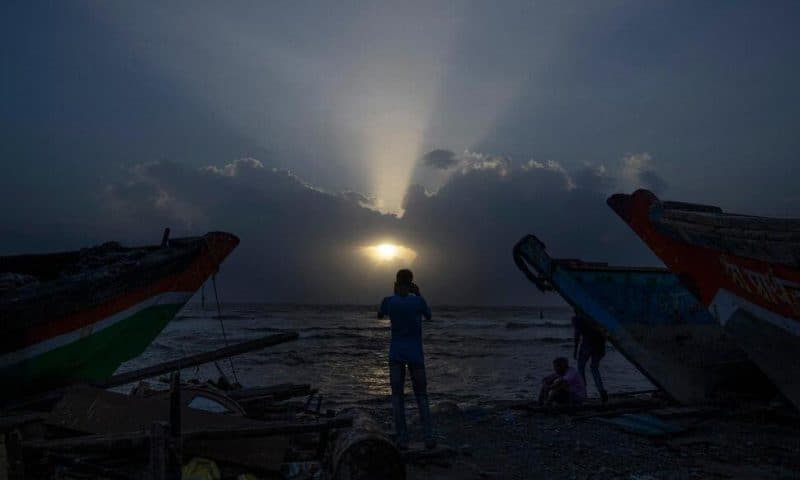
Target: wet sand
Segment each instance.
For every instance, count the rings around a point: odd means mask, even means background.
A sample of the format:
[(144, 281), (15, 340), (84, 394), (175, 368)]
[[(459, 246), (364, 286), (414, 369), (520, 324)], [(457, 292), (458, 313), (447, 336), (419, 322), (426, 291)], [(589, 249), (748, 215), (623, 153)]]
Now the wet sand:
[[(689, 427), (686, 432), (652, 438), (622, 431), (613, 426), (595, 421), (583, 414), (543, 413), (514, 410), (507, 405), (461, 406), (445, 403), (434, 406), (435, 426), (440, 443), (452, 447), (453, 452), (437, 458), (409, 462), (408, 479), (622, 479), (636, 480), (687, 479), (800, 479), (800, 421), (795, 414), (779, 415), (761, 410), (722, 410), (709, 414), (669, 421)], [(389, 410), (374, 412), (383, 417), (385, 426), (390, 429)], [(409, 412), (413, 434), (415, 412)]]

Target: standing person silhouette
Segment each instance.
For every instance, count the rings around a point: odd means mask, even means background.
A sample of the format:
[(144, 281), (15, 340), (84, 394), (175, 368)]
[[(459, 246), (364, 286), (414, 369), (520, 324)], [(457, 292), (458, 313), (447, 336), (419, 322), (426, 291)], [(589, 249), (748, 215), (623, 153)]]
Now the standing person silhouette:
[(600, 360), (604, 357), (606, 350), (605, 346), (606, 340), (604, 331), (599, 327), (581, 311), (576, 310), (572, 319), (572, 323), (574, 328), (574, 345), (573, 358), (578, 361), (578, 370), (585, 383), (586, 379), (586, 364), (590, 362), (590, 368), (594, 381), (596, 387), (603, 403), (608, 402), (608, 395), (604, 387), (601, 375), (599, 369)]
[(426, 448), (431, 449), (437, 445), (433, 437), (432, 424), (427, 391), (427, 384), (422, 341), (422, 319), (431, 320), (431, 311), (413, 280), (413, 273), (407, 269), (397, 271), (394, 289), (394, 295), (383, 299), (378, 314), (378, 318), (390, 317), (391, 323), (391, 340), (389, 352), (389, 361), (392, 407), (398, 447), (402, 449), (408, 448), (408, 434), (405, 416), (404, 388), (406, 367), (409, 370), (423, 428)]

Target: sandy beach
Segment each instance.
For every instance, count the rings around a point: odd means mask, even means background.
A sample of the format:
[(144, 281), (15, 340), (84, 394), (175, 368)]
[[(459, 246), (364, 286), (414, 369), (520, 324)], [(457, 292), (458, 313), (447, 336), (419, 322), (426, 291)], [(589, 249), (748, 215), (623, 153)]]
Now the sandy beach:
[[(687, 428), (681, 433), (650, 438), (627, 432), (603, 423), (584, 413), (532, 413), (513, 409), (507, 404), (460, 407), (451, 403), (443, 403), (434, 407), (435, 426), (440, 443), (452, 448), (453, 452), (408, 461), (408, 479), (618, 479), (645, 480), (797, 478), (800, 470), (800, 438), (797, 434), (800, 421), (799, 417), (760, 409), (722, 409), (711, 414), (671, 419), (670, 423)], [(390, 426), (390, 411), (377, 409), (374, 414), (383, 416), (385, 426)], [(410, 413), (413, 433), (414, 414)]]

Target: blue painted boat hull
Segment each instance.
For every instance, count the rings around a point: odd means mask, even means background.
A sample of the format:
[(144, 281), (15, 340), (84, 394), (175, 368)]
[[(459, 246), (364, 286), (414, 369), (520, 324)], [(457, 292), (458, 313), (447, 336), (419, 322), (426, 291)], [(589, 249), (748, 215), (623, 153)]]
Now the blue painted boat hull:
[(549, 256), (543, 243), (533, 236), (526, 236), (514, 248), (514, 258), (521, 270), (543, 291), (552, 290), (558, 292), (571, 306), (584, 312), (608, 333), (609, 339), (620, 352), (656, 385), (676, 400), (686, 403), (707, 401), (724, 392), (737, 391), (760, 396), (773, 389), (765, 377), (725, 332), (707, 310), (683, 285), (677, 276), (661, 268), (611, 267), (605, 264), (591, 263), (568, 259), (554, 259)]

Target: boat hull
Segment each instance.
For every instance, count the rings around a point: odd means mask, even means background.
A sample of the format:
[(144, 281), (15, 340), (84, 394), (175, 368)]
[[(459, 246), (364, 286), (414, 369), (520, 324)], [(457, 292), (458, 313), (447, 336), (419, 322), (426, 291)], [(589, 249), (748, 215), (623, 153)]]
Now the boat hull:
[(724, 392), (744, 390), (749, 393), (760, 390), (769, 383), (699, 302), (681, 283), (677, 277), (665, 269), (651, 268), (612, 267), (573, 260), (550, 259), (542, 242), (530, 235), (515, 247), (515, 259), (537, 271), (540, 287), (557, 291), (571, 306), (584, 312), (607, 332), (611, 343), (652, 382), (677, 401), (688, 403), (709, 400)]
[[(800, 349), (800, 271), (789, 265), (764, 261), (764, 252), (755, 251), (752, 258), (714, 248), (714, 245), (724, 245), (724, 239), (714, 242), (715, 229), (711, 227), (701, 239), (691, 233), (684, 232), (660, 221), (664, 212), (664, 205), (651, 192), (640, 190), (631, 195), (616, 194), (607, 201), (609, 205), (708, 308), (713, 317), (795, 406), (800, 408), (800, 360), (796, 354)], [(733, 222), (749, 222), (751, 218), (731, 216)], [(706, 214), (710, 221), (715, 217), (711, 214)]]
[[(208, 277), (218, 270), (219, 265), (239, 242), (234, 235), (216, 232), (174, 248), (174, 255), (166, 248), (147, 253), (139, 260), (140, 270), (129, 271), (118, 277), (103, 277), (101, 283), (77, 291), (87, 292), (80, 295), (66, 295), (70, 301), (49, 301), (50, 295), (43, 294), (40, 302), (36, 302), (35, 296), (22, 302), (7, 302), (10, 306), (3, 312), (5, 322), (9, 326), (3, 340), (0, 355), (0, 380), (18, 385), (23, 393), (50, 388), (75, 381), (97, 381), (112, 375), (121, 364), (141, 354), (192, 296)], [(19, 312), (31, 311), (29, 322), (20, 322)], [(137, 274), (135, 282), (126, 282), (133, 274)], [(8, 317), (12, 310), (15, 317)]]

